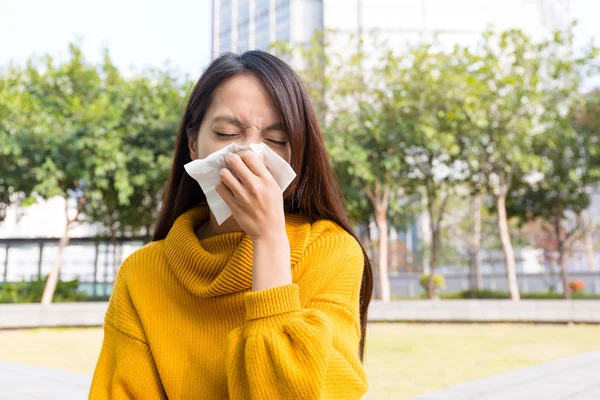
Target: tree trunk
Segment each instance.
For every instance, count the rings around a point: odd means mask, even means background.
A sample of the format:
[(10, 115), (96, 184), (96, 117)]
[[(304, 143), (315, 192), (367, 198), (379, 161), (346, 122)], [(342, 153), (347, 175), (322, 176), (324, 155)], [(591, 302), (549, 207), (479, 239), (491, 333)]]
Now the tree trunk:
[(413, 271), (413, 265), (414, 259), (412, 251), (413, 246), (412, 237), (412, 229), (411, 231), (412, 226), (413, 225), (409, 224), (407, 229), (406, 230), (406, 238), (405, 245), (406, 249), (405, 253), (406, 257), (405, 256), (406, 266), (406, 272), (408, 273), (412, 273)]
[(431, 252), (428, 285), (428, 296), (431, 300), (435, 295), (435, 283), (434, 279), (435, 269), (437, 265), (437, 254), (438, 248), (437, 244), (438, 240), (438, 234), (439, 226), (437, 226), (435, 217), (434, 208), (434, 200), (433, 196), (429, 192), (427, 201), (431, 235)]
[(586, 255), (588, 270), (593, 272), (595, 269), (594, 251), (593, 240), (593, 232), (592, 223), (587, 209), (581, 210), (581, 217), (583, 221), (584, 225), (584, 238)]
[(477, 292), (481, 291), (483, 287), (483, 280), (481, 268), (482, 264), (481, 255), (481, 228), (482, 222), (481, 209), (482, 197), (481, 193), (477, 193), (472, 199), (471, 206), (471, 213), (473, 220), (473, 225), (471, 245), (471, 264), (473, 281), (472, 286)]
[(437, 227), (435, 230), (432, 230), (431, 256), (430, 263), (430, 273), (428, 283), (428, 297), (431, 299), (435, 297), (435, 283), (434, 279), (435, 269), (437, 265), (438, 238), (439, 238)]
[(505, 257), (508, 288), (512, 300), (516, 301), (520, 300), (520, 298), (516, 274), (516, 266), (514, 254), (509, 232), (506, 209), (506, 196), (507, 188), (502, 188), (500, 193), (496, 198), (498, 218), (498, 225), (500, 237), (502, 244)]
[(564, 238), (562, 234), (562, 228), (560, 216), (555, 219), (555, 232), (557, 237), (559, 258), (559, 264), (560, 270), (563, 289), (563, 299), (571, 299), (571, 293), (566, 269), (565, 260), (565, 242)]
[(80, 222), (78, 218), (86, 201), (84, 196), (78, 200), (77, 209), (77, 213), (73, 219), (69, 219), (68, 210), (68, 200), (66, 197), (64, 207), (66, 223), (63, 235), (59, 241), (58, 249), (54, 265), (49, 274), (42, 296), (41, 304), (46, 305), (51, 304), (57, 285), (59, 279), (63, 253), (64, 249), (69, 243), (70, 239), (69, 235), (72, 224), (75, 223)]
[(378, 208), (376, 211), (376, 221), (379, 231), (379, 275), (381, 299), (385, 302), (390, 302), (390, 287), (388, 273), (388, 226), (386, 209)]
[(113, 249), (113, 261), (112, 259), (113, 267), (113, 272), (115, 277), (116, 277), (118, 268), (119, 266), (117, 262), (117, 240), (115, 232), (111, 230), (111, 238)]
[(55, 261), (52, 269), (48, 277), (43, 293), (41, 301), (41, 305), (47, 305), (51, 304), (57, 286), (60, 269), (61, 268), (62, 258), (64, 248), (68, 245), (70, 239), (69, 236), (70, 224), (70, 220), (67, 224), (63, 235), (59, 241), (58, 249)]

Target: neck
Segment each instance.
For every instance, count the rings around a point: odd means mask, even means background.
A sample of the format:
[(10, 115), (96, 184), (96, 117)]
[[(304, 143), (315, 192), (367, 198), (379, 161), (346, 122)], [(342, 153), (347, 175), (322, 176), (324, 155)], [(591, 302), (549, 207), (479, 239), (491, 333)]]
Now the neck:
[(210, 219), (205, 222), (204, 224), (200, 225), (196, 228), (196, 235), (199, 239), (203, 239), (220, 234), (232, 232), (238, 232), (243, 231), (233, 216), (231, 216), (227, 219), (220, 225), (217, 224), (216, 218), (210, 210)]

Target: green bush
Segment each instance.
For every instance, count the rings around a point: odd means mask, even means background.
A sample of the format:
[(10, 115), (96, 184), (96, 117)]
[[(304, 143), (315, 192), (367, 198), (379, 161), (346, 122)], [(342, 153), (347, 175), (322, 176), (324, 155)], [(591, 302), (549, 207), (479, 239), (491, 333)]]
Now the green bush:
[[(521, 294), (521, 299), (563, 299), (563, 294), (559, 292), (534, 292), (532, 293), (525, 293)], [(571, 295), (573, 299), (600, 299), (600, 295), (579, 291)]]
[(469, 299), (473, 298), (480, 299), (505, 299), (509, 298), (509, 294), (507, 292), (497, 291), (488, 290), (487, 288), (482, 290), (473, 292), (469, 290), (457, 292), (442, 294), (440, 297), (444, 299)]
[[(473, 292), (469, 290), (458, 292), (446, 293), (439, 296), (443, 299), (469, 299), (473, 298), (478, 299), (510, 299), (509, 292), (487, 290), (486, 288), (482, 290)], [(526, 292), (520, 294), (521, 299), (562, 299), (563, 297), (562, 293), (554, 292)], [(572, 293), (572, 299), (600, 299), (600, 295), (596, 295), (584, 292)]]
[[(46, 283), (47, 277), (30, 281), (24, 281), (16, 283), (4, 283), (0, 284), (0, 303), (35, 303), (41, 301), (43, 290)], [(59, 281), (53, 298), (53, 302), (69, 302), (84, 301), (88, 297), (87, 293), (78, 290), (79, 283), (78, 279), (70, 281)]]
[[(445, 289), (445, 281), (443, 276), (439, 275), (435, 275), (433, 276), (434, 286), (434, 291), (441, 290)], [(430, 275), (425, 274), (420, 276), (419, 281), (419, 282), (421, 286), (426, 292), (428, 291), (429, 277)]]

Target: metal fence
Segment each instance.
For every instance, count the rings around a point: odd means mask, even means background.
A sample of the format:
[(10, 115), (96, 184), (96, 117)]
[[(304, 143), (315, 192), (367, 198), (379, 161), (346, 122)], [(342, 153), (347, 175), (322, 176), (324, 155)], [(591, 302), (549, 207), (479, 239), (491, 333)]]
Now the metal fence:
[[(63, 281), (79, 279), (79, 288), (92, 296), (106, 296), (110, 295), (115, 277), (122, 260), (145, 243), (141, 238), (118, 238), (114, 243), (110, 238), (94, 237), (70, 238), (69, 244), (64, 248), (59, 278)], [(59, 238), (11, 238), (9, 239), (0, 239), (0, 282), (11, 283), (34, 280), (46, 276), (52, 268), (57, 254)]]
[[(145, 243), (142, 238), (118, 238), (114, 244), (107, 238), (91, 237), (71, 239), (69, 245), (63, 250), (63, 260), (60, 272), (60, 279), (64, 281), (79, 279), (79, 288), (92, 296), (106, 296), (110, 295), (118, 268), (126, 257)], [(58, 238), (0, 239), (0, 282), (18, 282), (35, 280), (48, 274), (53, 266), (58, 248)], [(517, 273), (520, 292), (540, 292), (552, 289), (558, 292), (563, 291), (559, 273)], [(391, 273), (389, 277), (392, 295), (402, 297), (415, 297), (424, 292), (419, 283), (419, 274), (401, 274)], [(446, 289), (440, 293), (447, 293), (467, 290), (471, 288), (472, 276), (467, 272), (444, 273)], [(583, 280), (586, 292), (600, 294), (600, 272), (570, 271), (569, 280)], [(506, 277), (504, 273), (487, 273), (482, 276), (484, 289), (507, 291)], [(375, 296), (379, 295), (378, 274), (375, 270)]]
[[(517, 279), (520, 292), (543, 292), (551, 290), (558, 292), (562, 292), (562, 283), (559, 273), (517, 273)], [(419, 296), (424, 291), (419, 282), (420, 274), (402, 274), (389, 277), (390, 285), (390, 294), (402, 297), (412, 297)], [(446, 288), (439, 293), (450, 293), (469, 290), (472, 286), (472, 275), (467, 272), (461, 273), (444, 274)], [(582, 280), (584, 283), (584, 290), (589, 293), (596, 294), (600, 294), (600, 271), (586, 272), (579, 271), (569, 273), (569, 280)], [(483, 288), (495, 291), (508, 291), (506, 275), (502, 273), (483, 274)], [(374, 292), (375, 296), (379, 297), (378, 273), (374, 273)]]

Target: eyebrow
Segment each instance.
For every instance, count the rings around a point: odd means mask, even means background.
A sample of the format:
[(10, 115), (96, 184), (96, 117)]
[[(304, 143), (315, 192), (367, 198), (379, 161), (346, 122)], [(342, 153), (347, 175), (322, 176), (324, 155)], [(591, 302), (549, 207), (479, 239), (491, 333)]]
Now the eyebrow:
[[(229, 123), (238, 127), (242, 129), (246, 127), (238, 118), (231, 116), (218, 116), (213, 119), (213, 123), (218, 122), (224, 122)], [(287, 133), (287, 130), (284, 123), (280, 122), (276, 122), (262, 129), (262, 132), (273, 130), (279, 130)]]

